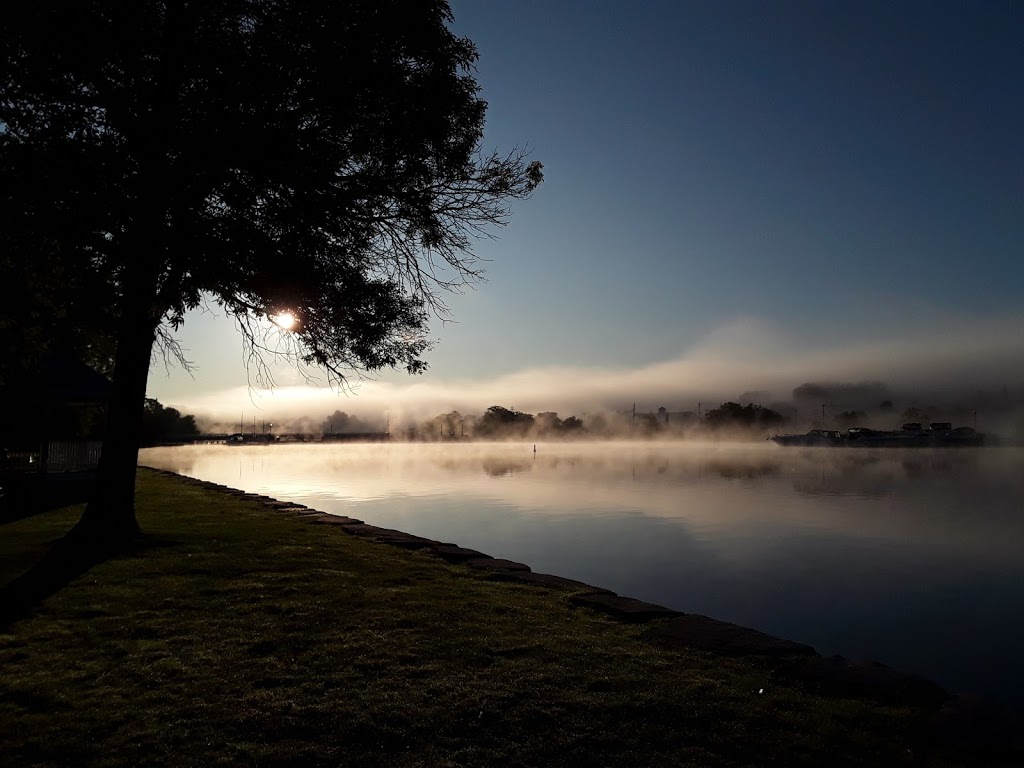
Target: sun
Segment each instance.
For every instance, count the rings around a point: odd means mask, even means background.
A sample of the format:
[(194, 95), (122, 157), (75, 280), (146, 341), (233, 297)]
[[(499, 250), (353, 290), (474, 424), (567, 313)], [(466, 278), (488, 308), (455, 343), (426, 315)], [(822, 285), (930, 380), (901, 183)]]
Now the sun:
[(270, 318), (273, 323), (285, 330), (291, 330), (297, 325), (297, 318), (290, 312), (285, 311), (275, 315), (271, 315)]

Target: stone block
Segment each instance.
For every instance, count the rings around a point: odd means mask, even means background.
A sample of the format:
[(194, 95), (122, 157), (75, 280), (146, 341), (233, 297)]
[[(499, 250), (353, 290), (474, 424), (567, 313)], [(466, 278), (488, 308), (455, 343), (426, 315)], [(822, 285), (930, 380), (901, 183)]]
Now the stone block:
[(815, 650), (810, 646), (775, 637), (749, 628), (699, 615), (688, 614), (654, 625), (645, 632), (645, 637), (671, 646), (684, 646), (729, 655), (799, 655), (816, 656)]
[(388, 529), (364, 523), (350, 524), (345, 526), (345, 532), (351, 535), (363, 537), (372, 538), (389, 533), (399, 533), (392, 529)]
[(373, 538), (379, 542), (408, 549), (426, 549), (435, 548), (441, 544), (437, 541), (397, 531), (376, 536)]
[(615, 596), (613, 591), (587, 584), (579, 581), (556, 575), (522, 571), (498, 571), (492, 574), (492, 578), (503, 580), (519, 582), (545, 588), (565, 588), (575, 590), (583, 594)]
[(491, 556), (478, 551), (458, 546), (446, 545), (440, 545), (429, 548), (429, 552), (449, 562), (460, 563), (476, 559), (491, 559)]
[(341, 526), (362, 525), (364, 521), (344, 516), (334, 515), (323, 513), (316, 515), (302, 515), (311, 522), (317, 524)]
[(479, 570), (497, 571), (531, 572), (530, 566), (518, 562), (505, 559), (495, 558), (485, 558), (483, 559), (473, 559), (465, 561), (465, 565), (471, 568)]
[(570, 599), (570, 603), (577, 606), (586, 607), (608, 614), (619, 620), (634, 623), (640, 623), (662, 618), (668, 618), (680, 616), (680, 612), (658, 605), (649, 603), (632, 598), (598, 594), (575, 595)]

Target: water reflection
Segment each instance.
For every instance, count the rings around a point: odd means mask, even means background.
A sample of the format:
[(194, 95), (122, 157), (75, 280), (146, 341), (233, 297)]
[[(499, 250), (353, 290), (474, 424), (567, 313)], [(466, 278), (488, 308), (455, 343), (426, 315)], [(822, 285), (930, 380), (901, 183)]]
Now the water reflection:
[(1016, 449), (820, 450), (761, 446), (638, 444), (537, 446), (512, 444), (382, 445), (157, 448), (143, 452), (143, 462), (439, 539), (448, 540), (690, 612), (704, 613), (812, 644), (823, 652), (873, 658), (936, 678), (955, 688), (1001, 692), (1020, 699), (1024, 675), (1016, 653), (1024, 638), (1024, 453)]
[[(506, 477), (527, 472), (533, 469), (536, 464), (525, 460), (521, 460), (495, 459), (486, 457), (481, 460), (481, 466), (486, 475), (493, 477)], [(460, 467), (456, 464), (449, 462), (444, 462), (448, 465), (443, 467), (449, 471), (460, 471)]]

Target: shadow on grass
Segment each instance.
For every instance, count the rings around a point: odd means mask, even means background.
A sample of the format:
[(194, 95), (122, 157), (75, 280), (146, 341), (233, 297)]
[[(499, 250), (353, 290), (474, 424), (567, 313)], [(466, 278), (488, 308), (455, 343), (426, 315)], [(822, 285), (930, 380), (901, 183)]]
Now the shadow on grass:
[(2, 471), (0, 475), (0, 526), (44, 512), (87, 501), (94, 484), (95, 472), (76, 472), (50, 473), (44, 476), (37, 473), (14, 471)]
[(69, 534), (55, 541), (43, 557), (27, 571), (0, 588), (0, 631), (6, 631), (17, 621), (29, 617), (37, 606), (97, 565), (112, 559), (135, 556), (151, 549), (174, 546), (177, 542), (141, 534), (128, 541), (112, 545), (106, 545), (93, 539), (85, 539)]

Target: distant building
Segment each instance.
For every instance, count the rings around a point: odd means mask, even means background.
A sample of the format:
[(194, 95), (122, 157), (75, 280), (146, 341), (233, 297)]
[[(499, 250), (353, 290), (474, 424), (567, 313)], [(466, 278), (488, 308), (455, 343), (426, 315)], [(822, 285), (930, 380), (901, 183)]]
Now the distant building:
[(0, 427), (0, 441), (7, 464), (13, 467), (31, 465), (40, 472), (91, 469), (96, 467), (102, 445), (100, 439), (105, 421), (110, 391), (110, 381), (86, 365), (72, 358), (53, 356), (44, 361), (37, 371), (28, 378), (8, 385), (3, 392), (3, 399), (10, 406)]

